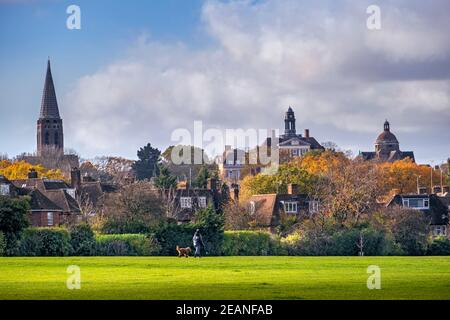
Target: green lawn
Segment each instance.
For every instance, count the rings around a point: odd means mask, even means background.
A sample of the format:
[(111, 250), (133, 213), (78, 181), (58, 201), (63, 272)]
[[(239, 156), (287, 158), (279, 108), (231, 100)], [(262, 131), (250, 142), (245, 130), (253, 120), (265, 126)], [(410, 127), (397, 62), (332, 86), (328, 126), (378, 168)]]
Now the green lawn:
[[(209, 257), (200, 259), (163, 257), (68, 257), (64, 258), (0, 258), (0, 299), (255, 299), (450, 299), (450, 257), (252, 257)], [(66, 286), (67, 273), (66, 268), (70, 265), (78, 265), (81, 269), (81, 290), (68, 290)], [(366, 272), (369, 265), (378, 265), (381, 269), (381, 290), (368, 290), (366, 284), (368, 276)]]

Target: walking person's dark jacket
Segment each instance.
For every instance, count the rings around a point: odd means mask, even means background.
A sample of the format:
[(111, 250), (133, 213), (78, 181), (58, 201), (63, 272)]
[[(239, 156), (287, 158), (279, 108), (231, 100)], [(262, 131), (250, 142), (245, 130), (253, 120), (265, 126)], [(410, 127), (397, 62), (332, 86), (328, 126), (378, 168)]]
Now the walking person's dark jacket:
[(200, 257), (201, 255), (201, 249), (205, 247), (203, 241), (202, 237), (200, 233), (199, 229), (197, 229), (193, 237), (193, 243), (195, 250), (195, 257)]

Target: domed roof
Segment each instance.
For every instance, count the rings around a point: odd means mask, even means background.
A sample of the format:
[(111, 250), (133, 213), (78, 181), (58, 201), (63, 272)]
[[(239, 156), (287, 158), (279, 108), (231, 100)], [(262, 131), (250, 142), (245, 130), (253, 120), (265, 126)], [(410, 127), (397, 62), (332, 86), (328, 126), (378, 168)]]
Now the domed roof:
[(397, 144), (399, 143), (396, 137), (393, 133), (390, 132), (390, 125), (388, 121), (386, 120), (384, 124), (384, 131), (378, 136), (376, 140), (376, 144), (390, 143), (391, 144)]

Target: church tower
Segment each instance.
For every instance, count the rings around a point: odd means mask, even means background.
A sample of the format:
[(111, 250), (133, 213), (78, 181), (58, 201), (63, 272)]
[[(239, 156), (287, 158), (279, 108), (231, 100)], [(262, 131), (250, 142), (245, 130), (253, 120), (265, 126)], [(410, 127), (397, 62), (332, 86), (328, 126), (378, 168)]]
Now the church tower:
[(55, 90), (51, 72), (50, 61), (48, 59), (47, 69), (41, 104), (40, 115), (37, 124), (37, 155), (40, 157), (49, 152), (54, 152), (63, 153), (64, 148), (63, 129), (63, 124), (59, 112)]
[(295, 124), (296, 120), (295, 117), (294, 112), (290, 106), (288, 109), (288, 110), (285, 115), (285, 134), (283, 134), (287, 137), (294, 136), (296, 136), (296, 131)]

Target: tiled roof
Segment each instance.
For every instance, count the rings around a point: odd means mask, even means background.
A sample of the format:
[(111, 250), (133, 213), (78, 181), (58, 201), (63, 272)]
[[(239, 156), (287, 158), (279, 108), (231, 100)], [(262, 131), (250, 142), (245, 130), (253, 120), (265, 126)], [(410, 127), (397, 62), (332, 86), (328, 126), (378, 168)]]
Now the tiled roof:
[(57, 190), (51, 190), (46, 192), (45, 195), (53, 202), (58, 206), (63, 209), (64, 212), (80, 212), (79, 206), (78, 205), (75, 199), (74, 199), (64, 190), (61, 189)]
[(57, 205), (38, 190), (34, 189), (29, 191), (28, 195), (29, 195), (31, 199), (30, 203), (31, 207), (31, 210), (39, 210), (37, 211), (44, 210), (59, 211), (63, 211), (62, 208)]

